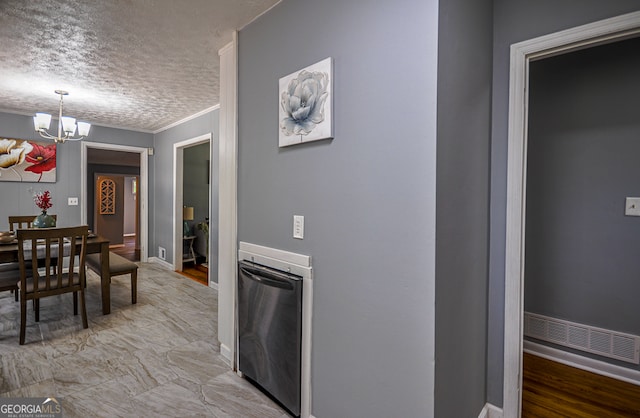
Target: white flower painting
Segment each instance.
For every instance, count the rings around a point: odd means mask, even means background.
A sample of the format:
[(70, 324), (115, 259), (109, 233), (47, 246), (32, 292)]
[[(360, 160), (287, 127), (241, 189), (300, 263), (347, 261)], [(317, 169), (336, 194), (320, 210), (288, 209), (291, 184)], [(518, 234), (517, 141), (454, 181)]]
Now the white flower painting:
[(279, 146), (282, 147), (322, 139), (333, 138), (332, 113), (332, 58), (327, 58), (319, 62), (280, 79), (279, 84)]

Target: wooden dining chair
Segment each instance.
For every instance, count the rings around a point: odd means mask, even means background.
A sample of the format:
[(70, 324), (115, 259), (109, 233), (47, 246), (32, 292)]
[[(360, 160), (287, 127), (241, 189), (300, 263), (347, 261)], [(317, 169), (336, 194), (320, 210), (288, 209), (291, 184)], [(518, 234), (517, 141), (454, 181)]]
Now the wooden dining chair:
[[(23, 229), (32, 228), (32, 224), (37, 215), (21, 215), (17, 216), (8, 216), (9, 227), (10, 231), (14, 232), (18, 229)], [(57, 221), (57, 215), (53, 214), (52, 217)]]
[[(88, 328), (84, 291), (86, 278), (85, 273), (86, 244), (88, 232), (88, 225), (74, 227), (22, 229), (17, 229), (18, 252), (20, 267), (20, 281), (18, 285), (20, 292), (20, 345), (25, 343), (27, 300), (34, 300), (35, 322), (39, 322), (39, 299), (46, 297), (68, 293), (73, 293), (74, 316), (78, 314), (78, 293), (80, 297), (80, 308), (83, 328)], [(75, 272), (76, 262), (78, 256), (78, 272)], [(68, 269), (62, 269), (66, 259)], [(38, 261), (33, 263), (32, 258)], [(56, 268), (52, 268), (55, 262)]]

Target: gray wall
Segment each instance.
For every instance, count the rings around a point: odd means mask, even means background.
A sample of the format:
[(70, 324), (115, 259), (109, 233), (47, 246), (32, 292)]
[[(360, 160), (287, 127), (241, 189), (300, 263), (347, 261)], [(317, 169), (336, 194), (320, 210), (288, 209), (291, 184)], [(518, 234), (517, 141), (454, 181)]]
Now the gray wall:
[[(81, 217), (80, 206), (67, 206), (67, 197), (80, 197), (81, 181), (81, 142), (67, 142), (57, 146), (57, 183), (36, 183), (0, 182), (0, 193), (3, 197), (0, 206), (0, 225), (6, 224), (8, 215), (39, 213), (33, 201), (33, 192), (47, 190), (51, 192), (54, 206), (48, 212), (58, 214), (57, 225), (64, 226), (77, 225)], [(149, 134), (97, 126), (93, 126), (88, 141), (147, 147), (152, 146), (153, 136)], [(44, 140), (33, 130), (33, 118), (28, 116), (0, 113), (0, 137), (37, 140)], [(150, 173), (154, 173), (152, 161), (149, 167)], [(150, 200), (154, 192), (150, 191)]]
[(436, 242), (436, 369), (435, 402), (436, 417), (476, 417), (485, 403), (486, 368), (488, 259), (489, 174), (492, 44), (492, 2), (488, 0), (471, 2), (463, 0), (440, 1), (439, 19), (438, 62), (437, 211)]
[(167, 249), (167, 261), (173, 264), (173, 232), (172, 228), (173, 210), (173, 144), (210, 133), (212, 134), (211, 151), (210, 161), (212, 162), (211, 169), (212, 177), (210, 187), (212, 218), (210, 222), (210, 231), (211, 241), (209, 267), (212, 281), (217, 282), (217, 276), (218, 262), (217, 258), (218, 248), (218, 230), (217, 226), (218, 214), (218, 150), (219, 110), (214, 110), (177, 126), (154, 135), (154, 159), (156, 169), (154, 180), (154, 186), (155, 198), (150, 212), (153, 228), (150, 229), (150, 255), (157, 256), (158, 245)]
[[(530, 84), (531, 88), (529, 129), (525, 280), (525, 311), (608, 329), (640, 335), (640, 323), (637, 318), (640, 283), (636, 276), (640, 270), (640, 218), (624, 216), (625, 196), (640, 196), (640, 167), (637, 162), (640, 151), (640, 78), (640, 38), (636, 38), (531, 63)], [(630, 368), (640, 369), (636, 364), (609, 361)], [(607, 358), (593, 356), (603, 361)]]
[(493, 66), (492, 121), (491, 167), (491, 181), (490, 256), (488, 362), (487, 387), (488, 402), (498, 406), (502, 406), (503, 366), (504, 301), (504, 287), (506, 192), (507, 141), (509, 68), (509, 48), (511, 44), (599, 20), (638, 10), (638, 0), (620, 0), (603, 2), (599, 0), (578, 0), (560, 2), (549, 0), (538, 1), (518, 0), (494, 0), (494, 43)]
[[(435, 166), (437, 38), (437, 3), (433, 1), (362, 2), (286, 0), (239, 32), (239, 99), (238, 240), (313, 256), (314, 290), (312, 365), (313, 414), (318, 417), (432, 417), (433, 303), (435, 234)], [(335, 138), (278, 149), (278, 79), (330, 56), (334, 58), (334, 92)], [(292, 215), (305, 215), (305, 240), (292, 239)]]

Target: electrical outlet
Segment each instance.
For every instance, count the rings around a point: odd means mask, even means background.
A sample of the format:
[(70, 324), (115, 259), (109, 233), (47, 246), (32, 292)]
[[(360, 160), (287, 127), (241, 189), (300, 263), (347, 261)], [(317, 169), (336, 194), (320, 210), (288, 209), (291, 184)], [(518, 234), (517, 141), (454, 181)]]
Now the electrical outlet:
[(69, 197), (68, 200), (68, 205), (71, 206), (77, 206), (78, 204), (78, 198), (76, 197)]
[(640, 216), (640, 198), (636, 197), (627, 197), (625, 203), (625, 215), (628, 216)]
[(158, 247), (158, 255), (161, 260), (166, 260), (166, 249), (163, 247)]
[(293, 220), (293, 237), (299, 239), (303, 239), (304, 237), (304, 216), (294, 215)]

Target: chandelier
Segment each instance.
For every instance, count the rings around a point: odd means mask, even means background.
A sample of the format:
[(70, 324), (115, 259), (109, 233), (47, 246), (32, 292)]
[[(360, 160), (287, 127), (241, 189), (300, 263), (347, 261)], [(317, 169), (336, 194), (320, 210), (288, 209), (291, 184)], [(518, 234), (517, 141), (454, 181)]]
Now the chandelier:
[[(78, 121), (76, 125), (76, 118), (70, 117), (62, 116), (63, 108), (63, 96), (70, 94), (66, 91), (62, 90), (55, 90), (56, 94), (60, 95), (58, 122), (58, 131), (56, 137), (48, 132), (52, 116), (46, 113), (37, 113), (34, 117), (34, 125), (35, 129), (43, 138), (55, 141), (57, 143), (63, 143), (67, 140), (80, 140), (88, 135), (91, 125), (90, 123)], [(76, 128), (79, 136), (75, 138)]]

